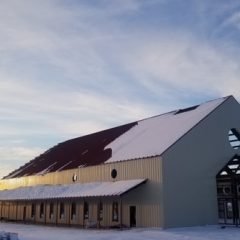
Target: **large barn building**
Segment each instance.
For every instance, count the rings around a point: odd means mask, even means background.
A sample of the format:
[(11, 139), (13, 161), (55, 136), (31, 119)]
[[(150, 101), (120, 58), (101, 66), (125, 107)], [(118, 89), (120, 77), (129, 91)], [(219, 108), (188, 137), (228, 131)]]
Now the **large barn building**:
[(240, 167), (240, 106), (233, 96), (229, 96), (184, 109), (180, 109), (150, 118), (102, 131), (63, 142), (55, 146), (8, 175), (0, 181), (0, 216), (2, 220), (87, 227), (160, 227), (164, 228), (222, 223), (239, 224), (240, 187), (239, 183)]

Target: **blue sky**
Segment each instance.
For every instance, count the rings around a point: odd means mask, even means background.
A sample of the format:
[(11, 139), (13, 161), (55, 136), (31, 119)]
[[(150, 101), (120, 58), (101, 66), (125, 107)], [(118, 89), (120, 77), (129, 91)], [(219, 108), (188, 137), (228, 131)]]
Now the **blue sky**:
[(1, 165), (0, 176), (5, 175), (57, 143), (68, 139), (183, 107), (200, 103), (211, 99), (233, 94), (240, 101), (240, 1), (202, 0), (100, 0), (83, 1), (79, 0), (43, 0), (39, 1), (23, 0), (8, 0), (1, 2), (0, 15), (0, 131), (0, 153)]

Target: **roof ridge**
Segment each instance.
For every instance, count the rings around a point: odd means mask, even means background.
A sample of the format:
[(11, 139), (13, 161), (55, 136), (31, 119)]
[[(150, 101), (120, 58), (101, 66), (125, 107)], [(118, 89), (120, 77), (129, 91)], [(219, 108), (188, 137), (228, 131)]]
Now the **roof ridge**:
[(211, 102), (216, 101), (221, 99), (224, 100), (220, 103), (204, 117), (193, 126), (179, 138), (172, 144), (160, 154), (161, 156), (166, 152), (174, 145), (179, 141), (185, 136), (193, 129), (203, 121), (207, 118), (218, 108), (224, 103), (232, 97), (235, 99), (232, 94), (228, 96), (219, 98), (211, 100), (208, 101), (202, 104), (201, 105)]
[(179, 108), (174, 110), (168, 111), (170, 112), (165, 112), (160, 114), (145, 118), (138, 120), (136, 121), (139, 122), (144, 121), (150, 119), (158, 117), (169, 114), (174, 113), (175, 113), (180, 110), (187, 108), (190, 108), (194, 106), (200, 106), (211, 102), (221, 100), (219, 99), (224, 99), (226, 100), (228, 98), (233, 97), (233, 95), (228, 95), (228, 96), (216, 98), (217, 99), (213, 99), (205, 101), (199, 104), (190, 105), (183, 108)]
[[(183, 137), (212, 112), (219, 106), (232, 96), (224, 97), (203, 103), (193, 110), (185, 111), (179, 114), (170, 114), (165, 117), (159, 117), (165, 115), (159, 115), (155, 118), (148, 118), (138, 122), (138, 125), (137, 125), (129, 131), (126, 132), (120, 137), (105, 147), (112, 148), (112, 157), (105, 162), (106, 163), (121, 161), (131, 159), (141, 158), (151, 156), (161, 156), (171, 147), (178, 141)], [(169, 113), (173, 113), (177, 111), (173, 111)], [(153, 119), (150, 122), (149, 119)]]

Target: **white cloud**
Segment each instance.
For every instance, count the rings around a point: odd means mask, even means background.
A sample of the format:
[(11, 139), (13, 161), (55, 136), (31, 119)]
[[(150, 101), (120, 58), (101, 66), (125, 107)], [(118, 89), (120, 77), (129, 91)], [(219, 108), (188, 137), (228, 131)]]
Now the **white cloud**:
[(35, 156), (39, 154), (44, 150), (40, 148), (35, 148), (17, 147), (0, 147), (0, 158), (3, 159), (14, 160), (25, 158), (26, 159), (30, 159)]
[(222, 27), (225, 27), (229, 25), (232, 25), (238, 28), (240, 28), (240, 12), (238, 11), (235, 12), (223, 22)]
[(156, 94), (165, 85), (181, 90), (192, 92), (201, 92), (208, 91), (213, 94), (224, 95), (234, 94), (236, 97), (240, 98), (240, 86), (239, 82), (240, 68), (240, 60), (239, 56), (228, 53), (224, 50), (190, 36), (184, 35), (184, 33), (178, 34), (179, 33), (169, 35), (167, 33), (161, 35), (147, 45), (143, 44), (144, 40), (137, 43), (139, 44), (133, 43), (129, 47), (130, 51), (124, 55), (122, 61), (126, 69), (131, 72), (132, 76), (143, 84), (147, 88)]
[(6, 146), (1, 146), (0, 149), (0, 155), (1, 163), (0, 176), (2, 177), (6, 175), (19, 167), (27, 161), (28, 161), (39, 155), (39, 154), (43, 152), (43, 149), (39, 148), (32, 148), (24, 147), (16, 146), (18, 147)]

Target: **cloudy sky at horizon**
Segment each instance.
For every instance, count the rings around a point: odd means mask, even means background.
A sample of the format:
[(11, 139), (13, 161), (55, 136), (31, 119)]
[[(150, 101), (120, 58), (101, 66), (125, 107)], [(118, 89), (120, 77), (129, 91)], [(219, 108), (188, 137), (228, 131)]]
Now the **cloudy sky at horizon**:
[(0, 11), (0, 122), (0, 155), (1, 163), (0, 178), (15, 169), (50, 147), (65, 140), (172, 110), (197, 104), (212, 99), (232, 94), (240, 101), (240, 2), (236, 0), (201, 0), (100, 0), (85, 1), (81, 0), (43, 0), (39, 1), (23, 0), (8, 0), (1, 2)]

